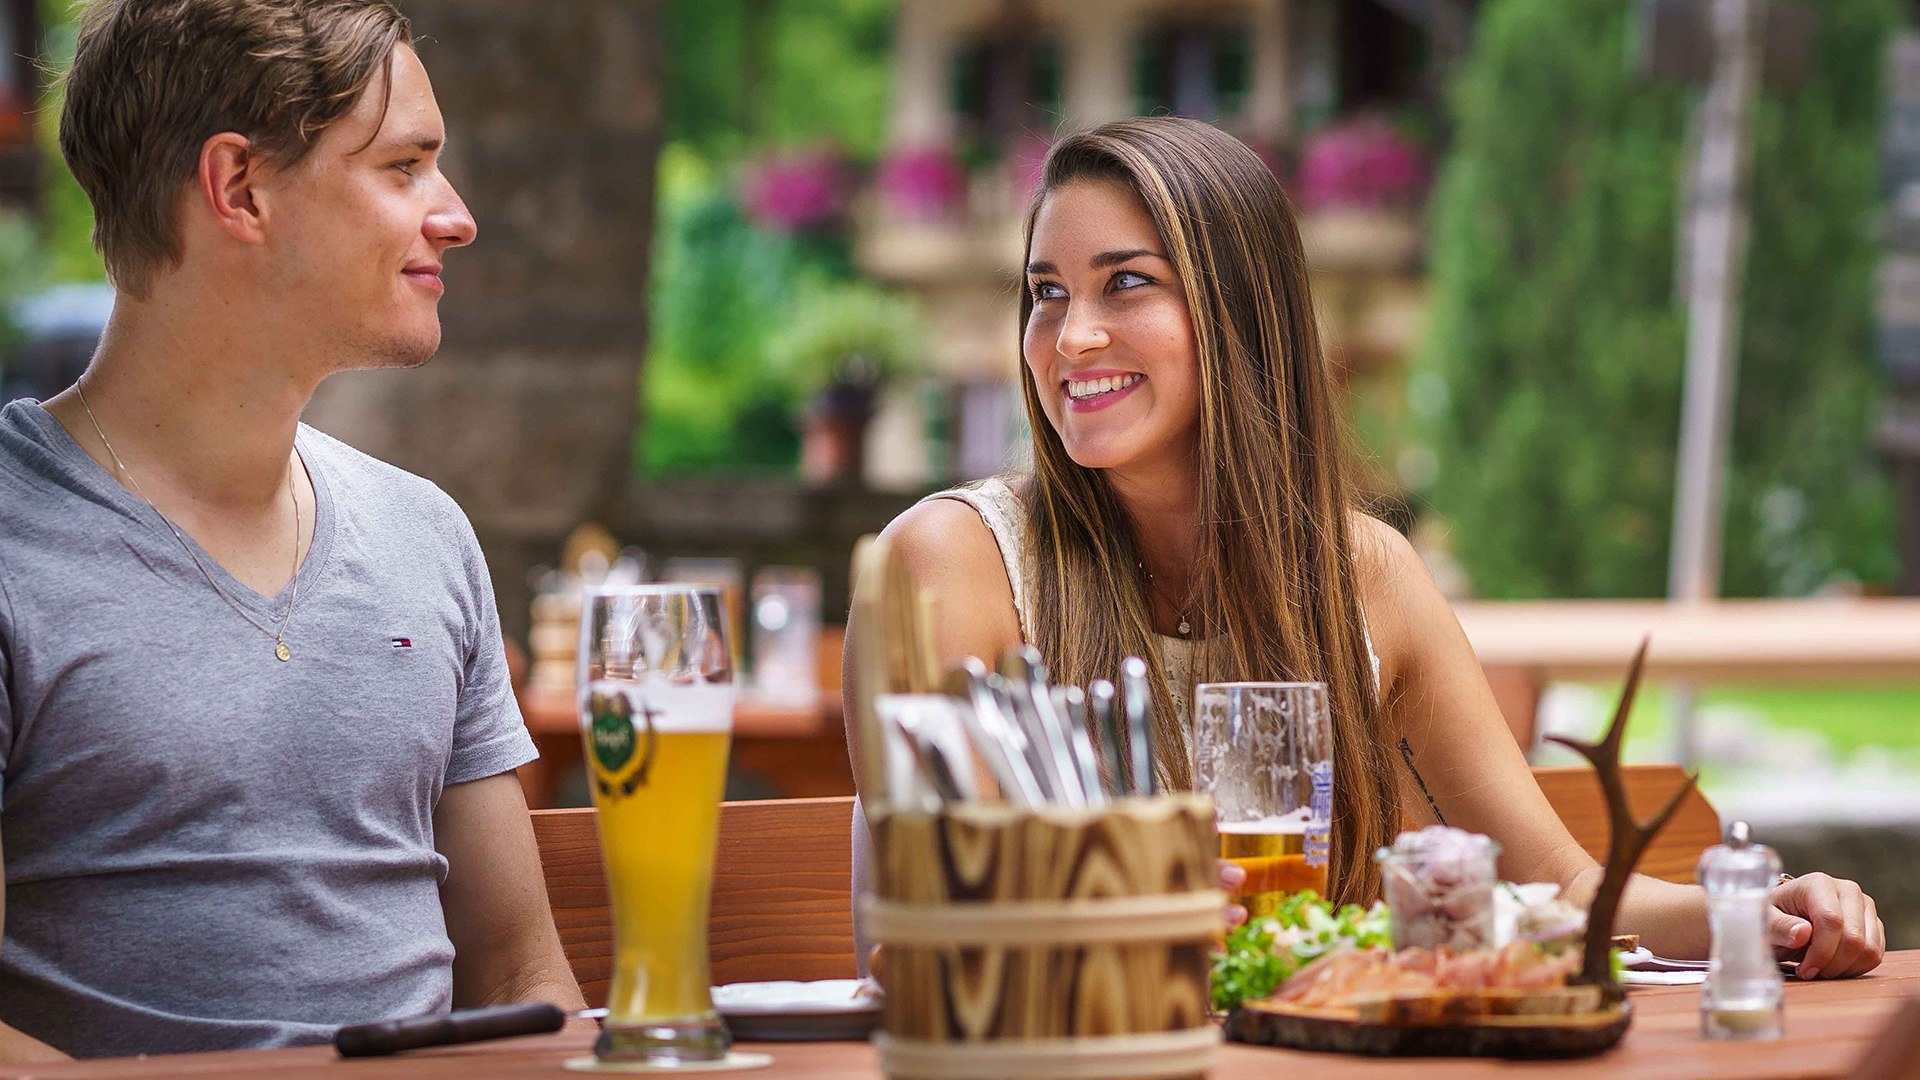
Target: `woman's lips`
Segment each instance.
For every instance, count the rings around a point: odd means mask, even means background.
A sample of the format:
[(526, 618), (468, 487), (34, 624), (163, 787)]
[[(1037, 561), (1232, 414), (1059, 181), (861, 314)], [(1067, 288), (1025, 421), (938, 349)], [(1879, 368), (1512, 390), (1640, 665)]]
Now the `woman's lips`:
[(1118, 389), (1083, 398), (1075, 398), (1068, 394), (1063, 385), (1062, 392), (1068, 411), (1078, 413), (1090, 413), (1111, 407), (1130, 395), (1147, 381), (1144, 374), (1131, 383)]

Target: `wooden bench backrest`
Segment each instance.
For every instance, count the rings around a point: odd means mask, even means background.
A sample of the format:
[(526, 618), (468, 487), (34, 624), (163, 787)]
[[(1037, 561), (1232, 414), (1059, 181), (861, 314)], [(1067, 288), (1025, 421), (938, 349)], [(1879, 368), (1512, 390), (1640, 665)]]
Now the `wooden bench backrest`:
[[(1680, 883), (1694, 883), (1697, 861), (1704, 849), (1720, 841), (1720, 817), (1704, 796), (1695, 789), (1647, 847), (1637, 868), (1640, 873)], [(1534, 768), (1534, 774), (1546, 796), (1579, 845), (1597, 859), (1604, 860), (1609, 833), (1609, 816), (1598, 779), (1588, 766)], [(1684, 781), (1686, 773), (1676, 764), (1627, 765), (1623, 770), (1630, 806), (1643, 819), (1655, 813)]]
[[(730, 803), (722, 807), (709, 932), (711, 972), (714, 983), (845, 978), (854, 976), (850, 891), (851, 797)], [(614, 944), (594, 810), (536, 810), (531, 814), (555, 919), (568, 957), (590, 1004), (604, 1004)], [(1718, 841), (1719, 819), (1704, 797), (1695, 792), (1647, 850), (1640, 870), (1670, 880), (1690, 883), (1700, 851)], [(1608, 825), (1599, 785), (1588, 768), (1536, 768), (1543, 791), (1585, 851), (1603, 859)], [(1629, 798), (1639, 814), (1650, 814), (1684, 777), (1677, 765), (1627, 766)]]
[[(711, 976), (715, 983), (852, 978), (854, 974), (850, 892), (851, 797), (728, 803), (722, 807), (709, 930)], [(605, 1004), (613, 952), (613, 935), (595, 813), (592, 809), (533, 810), (532, 819), (553, 912), (566, 954), (590, 1005)]]

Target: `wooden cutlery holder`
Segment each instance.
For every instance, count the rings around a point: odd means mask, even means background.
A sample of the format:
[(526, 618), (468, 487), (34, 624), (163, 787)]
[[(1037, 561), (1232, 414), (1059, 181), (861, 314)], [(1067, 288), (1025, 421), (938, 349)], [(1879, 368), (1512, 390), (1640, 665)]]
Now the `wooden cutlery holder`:
[(1127, 798), (1090, 810), (1050, 806), (1029, 811), (998, 803), (957, 803), (937, 813), (902, 810), (870, 821), (877, 853), (876, 891), (864, 911), (875, 940), (883, 944), (884, 1032), (876, 1037), (885, 1071), (893, 1080), (964, 1080), (1198, 1077), (1209, 1069), (1221, 1037), (1209, 1014), (1210, 954), (1222, 932), (1226, 896), (1219, 891), (1214, 807), (1203, 795)]

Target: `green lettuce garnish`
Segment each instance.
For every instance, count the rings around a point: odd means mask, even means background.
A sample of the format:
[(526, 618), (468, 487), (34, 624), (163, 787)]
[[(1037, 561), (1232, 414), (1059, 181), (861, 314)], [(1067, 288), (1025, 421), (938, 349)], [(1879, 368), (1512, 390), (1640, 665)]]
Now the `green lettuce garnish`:
[(1224, 950), (1216, 957), (1212, 972), (1211, 996), (1214, 1009), (1225, 1012), (1247, 1001), (1266, 998), (1301, 967), (1344, 942), (1363, 948), (1390, 945), (1390, 922), (1387, 908), (1380, 902), (1367, 909), (1351, 904), (1336, 908), (1310, 889), (1289, 895), (1272, 915), (1255, 918), (1228, 933)]

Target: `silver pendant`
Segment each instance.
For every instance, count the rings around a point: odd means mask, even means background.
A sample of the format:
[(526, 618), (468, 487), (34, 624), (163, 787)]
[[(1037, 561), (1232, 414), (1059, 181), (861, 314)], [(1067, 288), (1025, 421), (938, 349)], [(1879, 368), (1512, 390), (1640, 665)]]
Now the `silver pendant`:
[(1177, 627), (1177, 632), (1179, 636), (1183, 638), (1191, 634), (1191, 628), (1187, 619), (1183, 617)]

